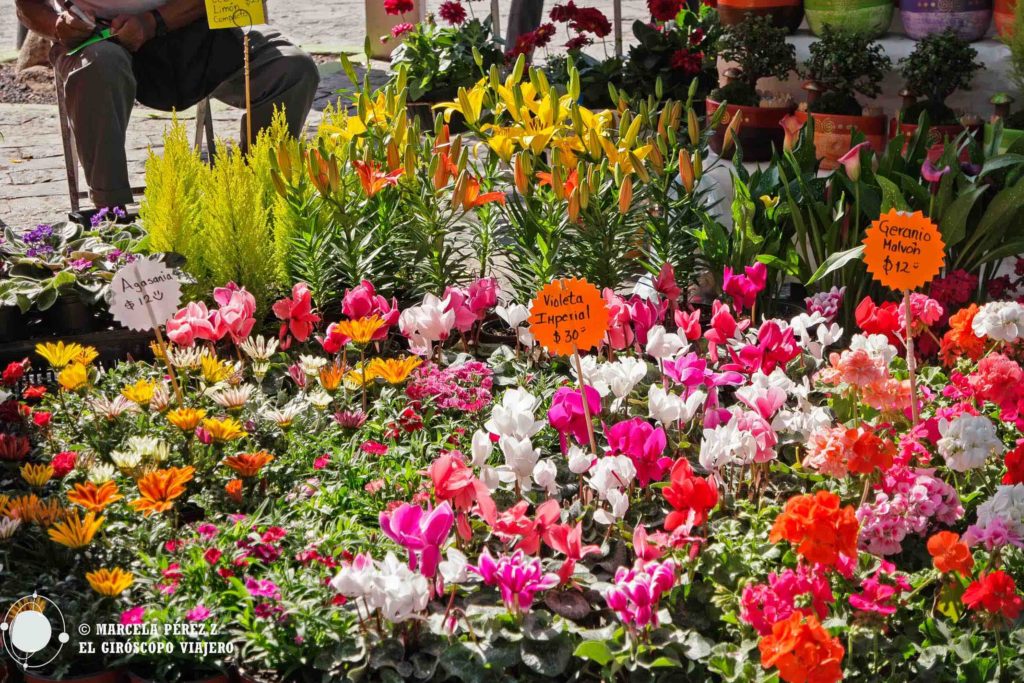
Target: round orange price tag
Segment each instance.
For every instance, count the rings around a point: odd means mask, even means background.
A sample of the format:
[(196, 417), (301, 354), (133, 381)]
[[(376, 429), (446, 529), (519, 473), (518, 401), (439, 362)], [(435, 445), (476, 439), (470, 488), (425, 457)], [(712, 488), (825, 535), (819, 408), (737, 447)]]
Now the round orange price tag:
[(876, 281), (893, 290), (914, 290), (928, 283), (938, 275), (944, 263), (944, 243), (936, 225), (919, 211), (912, 213), (900, 212), (893, 209), (874, 220), (866, 232), (864, 243), (864, 257), (867, 268)]
[(578, 350), (588, 350), (600, 344), (606, 332), (608, 315), (604, 300), (596, 287), (583, 279), (568, 278), (555, 280), (542, 288), (531, 304), (530, 330), (536, 340), (552, 354), (569, 355)]

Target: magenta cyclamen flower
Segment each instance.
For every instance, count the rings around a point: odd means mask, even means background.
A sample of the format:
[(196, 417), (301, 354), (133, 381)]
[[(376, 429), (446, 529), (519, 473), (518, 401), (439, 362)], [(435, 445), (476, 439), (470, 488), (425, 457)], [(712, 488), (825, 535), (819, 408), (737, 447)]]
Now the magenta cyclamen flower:
[(731, 297), (735, 305), (740, 311), (752, 308), (759, 293), (765, 289), (767, 280), (767, 269), (764, 263), (759, 263), (744, 268), (744, 275), (736, 275), (731, 267), (726, 267), (723, 276), (723, 292)]
[(481, 576), (486, 585), (497, 587), (507, 608), (514, 614), (520, 614), (529, 610), (533, 602), (536, 593), (552, 588), (560, 583), (558, 576), (553, 573), (544, 573), (540, 560), (527, 557), (522, 551), (517, 551), (510, 555), (502, 555), (494, 559), (485, 548), (479, 558), (477, 566), (468, 566), (469, 570)]
[(835, 600), (827, 577), (819, 570), (799, 566), (796, 570), (786, 569), (781, 574), (769, 573), (767, 584), (748, 584), (741, 594), (741, 620), (750, 625), (762, 635), (770, 634), (775, 623), (789, 617), (795, 610), (807, 614), (816, 614), (820, 620), (827, 614), (828, 604)]
[(616, 612), (621, 621), (631, 629), (644, 629), (652, 625), (656, 627), (658, 623), (658, 604), (662, 595), (676, 584), (676, 565), (671, 559), (663, 562), (650, 562), (639, 568), (620, 567), (616, 572), (613, 586), (606, 591), (604, 596), (609, 607)]
[[(567, 442), (566, 435), (571, 433), (576, 442), (582, 445), (589, 442), (589, 434), (583, 404), (582, 394), (577, 390), (567, 387), (561, 387), (555, 393), (548, 414), (550, 425), (560, 433), (561, 446), (563, 453), (567, 451)], [(591, 417), (597, 416), (601, 412), (600, 395), (597, 390), (590, 386), (585, 386), (586, 396)]]
[(637, 478), (641, 486), (645, 486), (652, 481), (661, 481), (667, 468), (673, 463), (671, 458), (662, 456), (668, 443), (665, 433), (661, 427), (655, 428), (648, 422), (640, 418), (633, 418), (618, 423), (607, 429), (606, 434), (610, 448), (610, 455), (626, 454), (632, 461), (637, 473)]
[(428, 578), (434, 577), (441, 557), (440, 549), (447, 539), (454, 523), (454, 512), (447, 501), (432, 510), (426, 512), (420, 507), (406, 503), (401, 505), (390, 513), (382, 512), (379, 518), (381, 529), (386, 535), (409, 552), (409, 568), (415, 570), (419, 565), (421, 574)]
[(629, 311), (634, 330), (636, 342), (641, 346), (646, 346), (650, 329), (662, 322), (669, 304), (667, 300), (656, 302), (644, 299), (634, 294), (628, 302)]

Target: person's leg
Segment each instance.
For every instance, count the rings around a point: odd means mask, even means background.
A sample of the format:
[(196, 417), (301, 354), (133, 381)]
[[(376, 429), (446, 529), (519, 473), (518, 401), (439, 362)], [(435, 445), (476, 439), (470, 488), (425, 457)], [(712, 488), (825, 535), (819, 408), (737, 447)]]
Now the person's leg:
[[(308, 113), (311, 109), (319, 83), (319, 75), (316, 64), (311, 57), (288, 41), (276, 30), (268, 28), (261, 30), (254, 30), (250, 32), (251, 96), (253, 118), (252, 127), (254, 135), (271, 123), (275, 107), (284, 108), (289, 130), (292, 135), (298, 136), (302, 133)], [(245, 109), (245, 87), (244, 72), (239, 72), (223, 83), (213, 92), (212, 96), (234, 107)], [(247, 148), (245, 115), (241, 125), (242, 149)]]
[(78, 154), (93, 201), (97, 207), (126, 205), (133, 201), (128, 175), (125, 146), (126, 133), (135, 98), (136, 82), (133, 75), (131, 55), (123, 48), (109, 41), (90, 45), (72, 57), (58, 43), (51, 52), (51, 58), (59, 83), (63, 84), (68, 114), (76, 142)]
[(506, 52), (513, 49), (519, 36), (535, 30), (542, 24), (544, 0), (513, 0), (508, 18), (506, 35), (504, 39)]

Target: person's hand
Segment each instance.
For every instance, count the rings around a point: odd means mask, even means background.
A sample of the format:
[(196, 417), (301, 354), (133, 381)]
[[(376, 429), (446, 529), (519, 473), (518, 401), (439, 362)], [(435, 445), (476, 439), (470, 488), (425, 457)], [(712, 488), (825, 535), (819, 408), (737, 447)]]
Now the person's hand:
[[(76, 47), (93, 34), (95, 23), (90, 25), (69, 12), (65, 11), (59, 14), (55, 26), (55, 35), (58, 42), (69, 51)], [(83, 10), (95, 22), (94, 16), (87, 11)]]
[(119, 43), (131, 52), (136, 52), (149, 40), (155, 36), (156, 31), (155, 20), (150, 13), (135, 15), (120, 15), (111, 20), (111, 28)]

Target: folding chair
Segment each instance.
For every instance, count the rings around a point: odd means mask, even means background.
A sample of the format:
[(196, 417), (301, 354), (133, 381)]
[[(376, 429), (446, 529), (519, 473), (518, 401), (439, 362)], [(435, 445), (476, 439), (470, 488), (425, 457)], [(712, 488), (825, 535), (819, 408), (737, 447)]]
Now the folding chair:
[[(88, 192), (79, 189), (78, 159), (74, 135), (66, 106), (63, 85), (55, 72), (54, 78), (67, 178), (70, 203), (73, 214), (80, 215), (81, 199), (88, 197)], [(209, 97), (197, 103), (195, 140), (194, 145), (196, 150), (202, 152), (204, 141), (207, 149), (207, 159), (212, 165), (216, 152), (212, 114)], [(145, 186), (131, 188), (134, 197), (145, 192)]]

